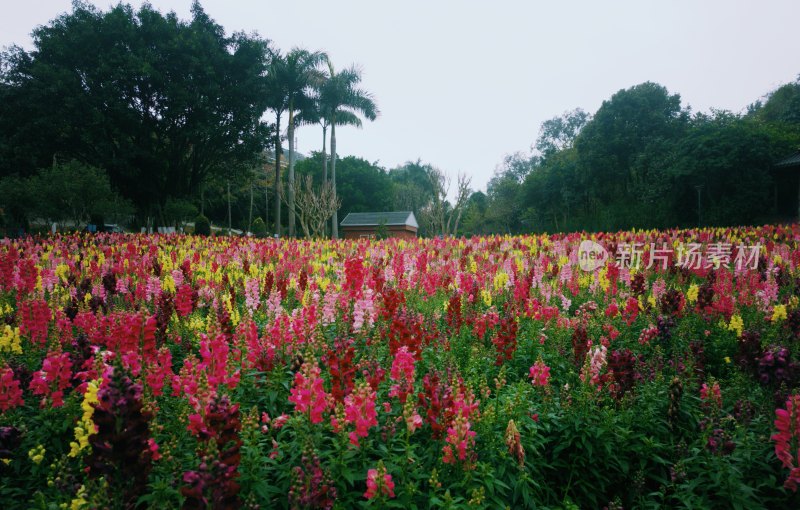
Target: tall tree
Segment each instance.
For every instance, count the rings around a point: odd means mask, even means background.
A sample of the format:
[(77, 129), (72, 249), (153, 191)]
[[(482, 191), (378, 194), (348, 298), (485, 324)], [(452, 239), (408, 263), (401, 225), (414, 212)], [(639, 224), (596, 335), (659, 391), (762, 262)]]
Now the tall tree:
[[(329, 77), (320, 88), (319, 99), (322, 106), (322, 110), (328, 114), (331, 131), (331, 179), (334, 196), (336, 196), (336, 126), (351, 125), (358, 127), (363, 126), (359, 114), (372, 122), (380, 114), (372, 95), (368, 92), (358, 87), (361, 80), (361, 71), (354, 66), (336, 73), (333, 65), (328, 59)], [(332, 238), (338, 239), (338, 215), (335, 210), (332, 219)]]
[(321, 155), (322, 159), (322, 182), (328, 182), (327, 130), (330, 124), (330, 111), (328, 111), (327, 105), (322, 103), (321, 96), (321, 92), (329, 78), (328, 68), (323, 67), (321, 79), (315, 84), (312, 97), (313, 102), (312, 107), (301, 111), (296, 118), (296, 123), (313, 125), (318, 124), (322, 127), (323, 138)]
[(266, 95), (268, 107), (274, 112), (276, 118), (273, 143), (274, 151), (275, 176), (274, 181), (274, 233), (279, 236), (282, 232), (281, 213), (281, 198), (282, 194), (281, 183), (281, 157), (282, 153), (281, 130), (281, 119), (288, 106), (286, 81), (284, 77), (285, 69), (285, 57), (281, 55), (280, 50), (272, 50), (270, 54), (270, 60), (269, 69), (267, 74), (265, 95)]
[(559, 151), (572, 147), (575, 139), (581, 130), (592, 117), (579, 107), (573, 110), (565, 112), (561, 115), (545, 121), (541, 125), (538, 137), (533, 147), (544, 159), (554, 154)]
[(35, 30), (33, 51), (11, 48), (0, 60), (0, 175), (15, 173), (30, 175), (49, 165), (55, 154), (61, 161), (74, 159), (105, 170), (113, 186), (138, 207), (140, 215), (153, 214), (161, 216), (168, 200), (191, 197), (208, 178), (244, 168), (261, 152), (270, 127), (260, 120), (266, 108), (263, 77), (267, 63), (266, 41), (241, 34), (226, 36), (222, 27), (209, 18), (197, 2), (192, 5), (192, 18), (185, 22), (172, 13), (163, 15), (146, 3), (137, 11), (122, 3), (103, 13), (90, 5), (76, 2), (72, 11)]
[(495, 231), (505, 233), (519, 233), (522, 225), (521, 221), (523, 210), (522, 189), (521, 182), (527, 173), (528, 169), (525, 163), (525, 158), (519, 154), (507, 156), (503, 166), (496, 169), (494, 174), (487, 185), (487, 194), (489, 201), (489, 206), (486, 213), (486, 221)]
[(407, 162), (389, 171), (389, 176), (392, 182), (392, 206), (398, 210), (410, 210), (419, 215), (422, 209), (428, 205), (433, 199), (434, 190), (430, 183), (430, 174), (433, 170), (433, 166), (419, 160)]
[(279, 60), (281, 66), (280, 75), (282, 82), (282, 89), (286, 95), (285, 102), (288, 115), (287, 135), (289, 148), (288, 173), (288, 233), (290, 237), (295, 237), (295, 149), (295, 137), (296, 117), (298, 112), (309, 111), (315, 109), (315, 102), (311, 95), (312, 88), (321, 86), (325, 76), (318, 66), (328, 59), (323, 52), (312, 52), (299, 48), (293, 48), (284, 58)]
[(462, 235), (478, 235), (490, 233), (486, 226), (485, 217), (488, 205), (488, 199), (485, 193), (481, 191), (475, 191), (470, 196), (465, 207), (463, 218), (459, 234)]
[[(322, 70), (322, 79), (317, 82), (312, 91), (312, 107), (299, 112), (295, 120), (297, 124), (315, 125), (319, 124), (322, 128), (322, 149), (320, 154), (312, 150), (314, 159), (321, 155), (321, 169), (322, 183), (328, 183), (327, 131), (329, 126), (330, 118), (329, 112), (325, 111), (325, 105), (322, 104), (320, 97), (320, 92), (329, 77), (326, 66)], [(306, 159), (307, 162), (313, 164), (313, 160)]]
[(469, 187), (471, 178), (462, 173), (458, 173), (455, 202), (451, 204), (447, 199), (451, 185), (451, 179), (438, 168), (432, 167), (428, 174), (429, 184), (433, 192), (433, 198), (421, 211), (421, 219), (427, 226), (430, 234), (438, 234), (442, 236), (450, 236), (456, 233), (463, 213), (469, 199), (471, 192)]
[(681, 106), (681, 100), (679, 94), (670, 94), (665, 87), (651, 82), (646, 82), (618, 92), (602, 104), (592, 119), (581, 130), (574, 143), (581, 169), (582, 187), (590, 192), (587, 200), (591, 205), (591, 216), (601, 221), (594, 228), (607, 229), (625, 228), (630, 222), (641, 218), (648, 210), (639, 200), (637, 193), (636, 159), (645, 152), (652, 152), (658, 148), (668, 149), (667, 142), (679, 139), (687, 130), (689, 118), (688, 111)]
[(800, 129), (800, 76), (795, 81), (784, 85), (773, 91), (768, 94), (763, 104), (760, 101), (751, 107), (755, 115), (766, 122), (775, 123), (780, 123), (792, 126), (797, 130)]

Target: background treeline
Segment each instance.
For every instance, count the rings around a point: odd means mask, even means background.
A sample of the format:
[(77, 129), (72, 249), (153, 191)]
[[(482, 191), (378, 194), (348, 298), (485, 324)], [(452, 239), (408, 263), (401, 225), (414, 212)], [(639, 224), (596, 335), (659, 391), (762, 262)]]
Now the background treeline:
[[(336, 70), (326, 54), (295, 48), (283, 53), (257, 34), (227, 34), (195, 2), (190, 21), (160, 13), (147, 4), (136, 10), (122, 3), (105, 12), (77, 1), (72, 11), (33, 31), (34, 50), (13, 47), (0, 54), (0, 226), (10, 232), (34, 223), (56, 222), (69, 229), (91, 222), (121, 223), (129, 227), (173, 225), (204, 215), (217, 225), (293, 235), (304, 233), (294, 224), (305, 175), (313, 177), (313, 193), (333, 185), (333, 204), (326, 234), (350, 211), (414, 210), (424, 235), (510, 233), (758, 223), (788, 219), (796, 215), (797, 176), (775, 173), (774, 163), (800, 149), (800, 80), (774, 90), (739, 113), (717, 111), (694, 113), (663, 86), (647, 82), (615, 93), (593, 114), (577, 109), (544, 122), (530, 150), (506, 156), (484, 191), (472, 191), (465, 175), (451, 181), (441, 169), (417, 159), (390, 170), (355, 156), (335, 156), (335, 129), (375, 119), (380, 113), (371, 94), (359, 87), (360, 71), (356, 66)], [(322, 127), (324, 143), (305, 157), (294, 154), (295, 128), (302, 124)]]
[[(800, 79), (765, 95), (739, 114), (720, 110), (694, 114), (663, 86), (648, 82), (617, 92), (592, 115), (579, 108), (544, 122), (528, 153), (519, 152), (506, 157), (489, 182), (486, 191), (472, 191), (463, 211), (458, 234), (520, 233), (588, 230), (592, 231), (683, 226), (755, 224), (797, 219), (798, 169), (794, 177), (776, 172), (775, 163), (800, 149)], [(372, 211), (389, 209), (411, 209), (424, 218), (419, 212), (432, 200), (428, 176), (435, 168), (418, 160), (387, 171), (362, 159), (348, 156), (341, 165), (339, 186), (344, 212)], [(299, 163), (298, 171), (321, 175), (320, 154)]]
[(798, 176), (776, 174), (774, 164), (800, 148), (800, 80), (769, 93), (740, 114), (724, 111), (692, 114), (677, 94), (670, 94), (664, 86), (648, 82), (614, 93), (592, 116), (579, 108), (544, 122), (530, 152), (508, 155), (489, 183), (486, 195), (473, 194), (464, 228), (479, 232), (507, 232), (603, 230), (655, 227), (753, 224), (797, 218)]

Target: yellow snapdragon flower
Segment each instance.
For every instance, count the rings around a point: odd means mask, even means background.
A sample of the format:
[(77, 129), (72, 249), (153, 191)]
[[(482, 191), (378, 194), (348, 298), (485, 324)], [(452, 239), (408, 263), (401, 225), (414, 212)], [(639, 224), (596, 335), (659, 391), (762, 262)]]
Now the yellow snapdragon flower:
[(70, 444), (71, 449), (69, 453), (69, 457), (77, 457), (81, 451), (89, 448), (88, 437), (97, 430), (92, 418), (94, 411), (93, 405), (99, 402), (97, 394), (102, 380), (98, 379), (89, 382), (81, 406), (83, 414), (74, 431), (76, 441), (72, 441)]
[(29, 457), (34, 463), (38, 465), (43, 461), (46, 451), (43, 445), (40, 444), (28, 452)]
[(687, 301), (691, 304), (695, 303), (697, 301), (699, 293), (699, 288), (697, 284), (692, 284), (687, 291), (686, 294)]
[(173, 278), (169, 273), (164, 278), (161, 283), (162, 290), (168, 293), (174, 294), (176, 291), (176, 287), (175, 282)]
[(12, 328), (10, 325), (5, 325), (0, 336), (0, 352), (10, 352), (14, 354), (22, 354), (21, 342), (20, 337), (19, 327)]
[(498, 271), (495, 275), (493, 283), (493, 287), (495, 291), (499, 291), (505, 288), (506, 284), (509, 282), (509, 278), (508, 274), (503, 271)]
[(598, 277), (599, 284), (603, 291), (607, 292), (610, 286), (610, 281), (607, 276), (607, 266), (604, 266), (600, 271)]
[(730, 322), (727, 326), (728, 331), (735, 331), (738, 337), (742, 337), (743, 325), (743, 321), (741, 317), (737, 314), (731, 317)]

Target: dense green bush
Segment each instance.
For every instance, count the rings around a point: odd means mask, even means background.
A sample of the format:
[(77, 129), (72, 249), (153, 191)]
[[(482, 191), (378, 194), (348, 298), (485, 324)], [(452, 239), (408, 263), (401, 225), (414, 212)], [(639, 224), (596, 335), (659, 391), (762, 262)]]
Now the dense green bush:
[(254, 236), (258, 238), (263, 238), (267, 236), (267, 231), (266, 226), (263, 220), (258, 216), (254, 221), (252, 225), (252, 229), (251, 230)]
[(211, 235), (211, 228), (210, 221), (205, 216), (201, 214), (195, 218), (194, 234), (207, 236)]

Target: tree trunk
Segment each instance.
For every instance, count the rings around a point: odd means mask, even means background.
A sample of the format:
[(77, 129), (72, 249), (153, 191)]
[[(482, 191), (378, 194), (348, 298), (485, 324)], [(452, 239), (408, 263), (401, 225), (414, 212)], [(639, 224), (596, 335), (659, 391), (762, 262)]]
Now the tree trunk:
[(327, 129), (327, 125), (323, 124), (323, 138), (322, 155), (323, 177), (323, 183), (326, 183), (328, 180), (328, 165), (326, 147)]
[(280, 115), (278, 113), (276, 123), (275, 163), (275, 173), (274, 210), (274, 231), (277, 236), (280, 236), (281, 232), (281, 210), (280, 187), (280, 165), (281, 153), (280, 128)]
[(294, 110), (292, 104), (289, 108), (288, 135), (289, 150), (288, 171), (288, 235), (291, 239), (295, 237), (295, 195), (294, 182), (295, 180), (294, 167)]
[(227, 186), (227, 190), (228, 212), (228, 227), (229, 235), (232, 228), (231, 202), (230, 180), (229, 182), (228, 180)]
[(268, 175), (268, 170), (265, 164), (265, 201), (264, 220), (265, 228), (269, 230), (269, 198)]
[(250, 186), (250, 203), (248, 221), (248, 231), (252, 231), (252, 225), (253, 205), (254, 200), (253, 191), (253, 183), (251, 179)]
[[(323, 175), (323, 186), (328, 182), (328, 163), (326, 143), (327, 141), (327, 123), (322, 123), (323, 131), (323, 140), (322, 153)], [(322, 237), (325, 237), (327, 233), (327, 222), (323, 223)]]
[[(335, 120), (333, 117), (331, 123), (331, 180), (334, 199), (336, 198), (336, 154)], [(338, 239), (338, 211), (334, 210), (332, 217), (331, 228), (332, 226), (332, 239)]]

